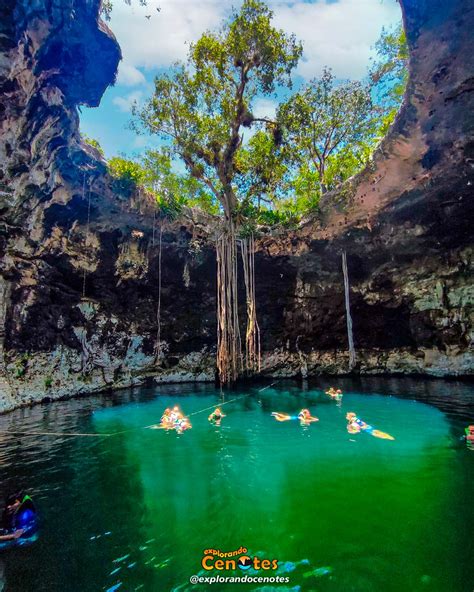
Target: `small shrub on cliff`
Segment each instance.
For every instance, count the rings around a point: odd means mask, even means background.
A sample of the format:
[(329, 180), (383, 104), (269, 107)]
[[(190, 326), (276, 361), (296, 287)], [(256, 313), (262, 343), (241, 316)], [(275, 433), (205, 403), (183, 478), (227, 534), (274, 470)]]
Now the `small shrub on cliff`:
[(20, 356), (20, 358), (15, 361), (15, 377), (17, 378), (21, 378), (25, 376), (27, 371), (27, 364), (29, 357), (30, 356), (26, 353), (25, 353)]
[(99, 141), (84, 134), (82, 134), (82, 138), (85, 144), (89, 145), (90, 146), (99, 152), (99, 153), (104, 159), (105, 155), (104, 151), (102, 148), (99, 142)]
[(138, 162), (117, 156), (108, 160), (108, 169), (110, 174), (116, 181), (116, 189), (119, 191), (124, 191), (129, 193), (135, 189), (139, 185), (143, 184), (147, 177), (147, 172)]

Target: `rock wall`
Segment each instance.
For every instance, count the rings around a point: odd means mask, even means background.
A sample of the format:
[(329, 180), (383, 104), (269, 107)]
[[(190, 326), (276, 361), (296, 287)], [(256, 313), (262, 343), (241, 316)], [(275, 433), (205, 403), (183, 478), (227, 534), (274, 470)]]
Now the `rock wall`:
[[(80, 143), (77, 109), (80, 104), (97, 105), (106, 86), (113, 81), (121, 53), (111, 33), (97, 18), (98, 0), (65, 0), (57, 4), (44, 0), (5, 0), (0, 9), (0, 409), (7, 410), (21, 404), (130, 385), (150, 375), (160, 381), (213, 380), (215, 375), (215, 258), (212, 245), (213, 222), (195, 211), (186, 211), (181, 220), (162, 228), (162, 284), (159, 351), (157, 356), (158, 308), (159, 229), (146, 195), (122, 195), (108, 176), (98, 153)], [(351, 290), (351, 304), (358, 363), (354, 371), (366, 374), (417, 373), (437, 376), (473, 374), (472, 195), (474, 151), (472, 110), (474, 13), (469, 1), (402, 1), (411, 54), (410, 82), (402, 112), (367, 170), (324, 199), (321, 215), (288, 234), (262, 229), (257, 256), (257, 298), (263, 350), (263, 375), (282, 376), (347, 373), (348, 365), (341, 254), (347, 251)]]

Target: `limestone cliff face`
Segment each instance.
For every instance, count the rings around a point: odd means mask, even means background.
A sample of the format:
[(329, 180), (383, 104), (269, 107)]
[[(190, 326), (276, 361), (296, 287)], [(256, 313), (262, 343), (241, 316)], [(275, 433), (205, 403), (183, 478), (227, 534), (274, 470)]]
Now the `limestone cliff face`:
[[(0, 9), (0, 410), (34, 401), (129, 385), (149, 374), (160, 380), (214, 380), (215, 335), (215, 260), (212, 244), (212, 222), (196, 212), (186, 212), (181, 221), (163, 227), (160, 356), (156, 356), (158, 295), (159, 229), (146, 196), (117, 193), (98, 154), (82, 145), (78, 132), (78, 105), (97, 105), (104, 90), (113, 80), (121, 53), (111, 33), (97, 18), (98, 0), (5, 0)], [(393, 128), (375, 156), (370, 168), (324, 200), (322, 215), (289, 234), (264, 232), (257, 245), (257, 301), (264, 353), (263, 374), (281, 376), (347, 372), (348, 362), (341, 260), (342, 249), (348, 254), (354, 336), (358, 357), (356, 372), (458, 375), (473, 373), (472, 194), (474, 155), (472, 107), (474, 14), (468, 1), (402, 1), (411, 54), (411, 77), (405, 104)]]

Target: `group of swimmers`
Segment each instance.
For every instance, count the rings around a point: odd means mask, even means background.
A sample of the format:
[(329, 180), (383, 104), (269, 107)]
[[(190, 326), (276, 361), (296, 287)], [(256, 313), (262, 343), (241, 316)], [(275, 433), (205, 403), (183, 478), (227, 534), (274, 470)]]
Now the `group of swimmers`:
[[(348, 422), (347, 429), (350, 434), (356, 434), (361, 432), (365, 432), (377, 438), (389, 440), (394, 440), (395, 438), (389, 434), (376, 429), (361, 419), (353, 412), (346, 413), (346, 419)], [(291, 415), (278, 412), (272, 412), (272, 416), (278, 421), (299, 420), (301, 426), (306, 426), (313, 422), (320, 421), (317, 417), (312, 416), (308, 409), (302, 409), (297, 416), (291, 416)]]
[(161, 418), (159, 426), (151, 426), (154, 428), (159, 428), (167, 430), (174, 430), (180, 434), (187, 430), (192, 428), (189, 418), (184, 415), (181, 410), (177, 405), (172, 408), (166, 408)]
[[(160, 420), (160, 424), (151, 426), (152, 428), (157, 429), (174, 430), (180, 434), (187, 430), (192, 428), (192, 425), (188, 417), (184, 415), (179, 406), (176, 405), (172, 408), (166, 408)], [(216, 407), (208, 417), (209, 422), (219, 426), (222, 420), (225, 416), (219, 407)]]
[[(151, 427), (157, 429), (174, 430), (180, 434), (187, 430), (192, 428), (189, 418), (184, 415), (179, 406), (165, 409), (159, 424)], [(346, 413), (347, 429), (350, 434), (356, 434), (361, 432), (365, 432), (375, 437), (390, 440), (394, 440), (393, 436), (376, 429), (372, 426), (361, 419), (353, 412)], [(314, 422), (320, 421), (317, 417), (312, 415), (309, 409), (304, 408), (296, 415), (291, 415), (286, 413), (274, 412), (270, 415), (280, 422), (294, 420), (298, 420), (302, 426), (307, 426)], [(216, 407), (208, 417), (208, 421), (217, 426), (221, 425), (222, 420), (225, 416), (220, 407)], [(341, 390), (332, 387), (325, 392), (331, 398), (338, 401), (342, 400), (343, 394)], [(472, 437), (474, 443), (474, 426), (469, 426), (473, 428)]]

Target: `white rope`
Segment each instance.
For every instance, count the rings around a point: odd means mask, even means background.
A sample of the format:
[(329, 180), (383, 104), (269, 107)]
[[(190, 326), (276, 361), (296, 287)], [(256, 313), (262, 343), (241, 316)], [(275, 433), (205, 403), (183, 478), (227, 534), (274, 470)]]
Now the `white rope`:
[[(9, 430), (0, 431), (0, 434), (10, 435), (35, 436), (73, 437), (111, 437), (143, 429), (149, 429), (156, 426), (156, 424), (151, 424), (149, 425), (111, 433), (88, 433), (66, 432), (51, 432), (29, 431), (7, 431)], [(187, 416), (189, 417), (232, 403), (250, 395), (252, 393), (245, 393), (228, 401), (227, 401), (213, 405), (191, 413)], [(257, 392), (261, 392), (273, 386), (277, 381), (276, 381), (258, 390)]]
[(356, 354), (354, 344), (352, 319), (350, 309), (350, 291), (346, 252), (342, 251), (342, 264), (344, 280), (345, 301), (347, 329), (349, 350), (349, 370), (353, 369), (356, 363)]
[[(159, 238), (159, 245), (158, 268), (158, 293), (157, 312), (156, 316), (157, 320), (157, 330), (155, 346), (155, 359), (158, 364), (160, 362), (161, 354), (161, 303), (162, 281), (162, 244), (163, 222), (160, 223)], [(154, 236), (153, 241), (154, 243)]]
[(50, 432), (28, 431), (10, 431), (1, 431), (0, 433), (8, 435), (36, 436), (44, 436), (67, 437), (108, 437), (116, 435), (116, 433), (86, 433), (64, 432)]

